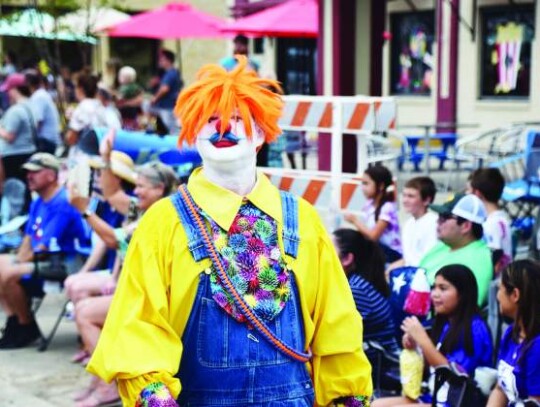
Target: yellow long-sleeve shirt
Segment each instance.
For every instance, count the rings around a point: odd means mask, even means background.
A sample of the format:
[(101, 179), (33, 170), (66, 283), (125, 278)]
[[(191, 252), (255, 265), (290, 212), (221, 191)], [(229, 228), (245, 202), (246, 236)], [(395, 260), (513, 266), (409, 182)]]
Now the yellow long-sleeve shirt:
[[(142, 389), (154, 382), (164, 382), (175, 398), (180, 393), (181, 383), (174, 376), (178, 371), (183, 348), (181, 338), (189, 317), (199, 281), (199, 274), (212, 264), (209, 259), (196, 263), (188, 250), (187, 239), (172, 202), (168, 199), (163, 199), (152, 206), (143, 217), (131, 241), (117, 290), (97, 347), (87, 369), (107, 381), (116, 380), (125, 406), (133, 406)], [(299, 199), (299, 251), (296, 259), (286, 256), (286, 261), (293, 270), (298, 287), (305, 329), (306, 347), (311, 349), (313, 356), (308, 366), (312, 376), (318, 406), (326, 406), (338, 397), (356, 395), (370, 396), (372, 392), (371, 368), (362, 348), (362, 322), (356, 308), (343, 270), (327, 233), (315, 209), (307, 202)], [(202, 170), (198, 170), (190, 177), (188, 188), (196, 203), (225, 230), (229, 229), (242, 203), (243, 197), (216, 185), (206, 179)], [(262, 173), (258, 173), (256, 186), (245, 198), (277, 221), (279, 244), (283, 254), (281, 202), (279, 192)]]

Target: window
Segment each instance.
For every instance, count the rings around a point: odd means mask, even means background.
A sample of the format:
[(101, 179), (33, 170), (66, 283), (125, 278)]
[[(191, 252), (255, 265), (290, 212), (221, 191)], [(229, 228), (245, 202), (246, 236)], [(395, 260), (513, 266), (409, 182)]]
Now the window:
[(253, 41), (253, 53), (256, 54), (263, 54), (264, 52), (264, 39), (262, 38), (255, 38)]
[(316, 72), (315, 74), (316, 60), (316, 53), (317, 47), (315, 39), (303, 38), (279, 38), (277, 41), (277, 78), (282, 84), (286, 94), (293, 94), (312, 95), (316, 94), (315, 84)]
[(435, 18), (434, 11), (423, 11), (425, 12), (401, 13), (392, 14), (391, 19), (392, 36), (391, 45), (391, 93), (397, 95), (430, 95), (432, 88), (432, 75), (434, 64), (432, 51), (434, 42), (435, 24)]
[(488, 8), (482, 9), (482, 34), (481, 71), (481, 96), (490, 98), (511, 97), (528, 97), (530, 93), (531, 51), (531, 43), (534, 36), (534, 6), (515, 6), (500, 8)]

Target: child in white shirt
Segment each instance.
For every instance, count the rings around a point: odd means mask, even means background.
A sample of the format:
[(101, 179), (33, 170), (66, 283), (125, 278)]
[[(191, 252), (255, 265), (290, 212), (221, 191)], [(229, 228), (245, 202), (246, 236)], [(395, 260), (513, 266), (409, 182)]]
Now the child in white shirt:
[(469, 192), (474, 194), (480, 198), (484, 204), (486, 208), (488, 216), (483, 226), (484, 232), (484, 238), (488, 246), (493, 251), (494, 268), (496, 276), (507, 265), (512, 261), (512, 241), (510, 225), (510, 220), (506, 212), (499, 207), (498, 203), (501, 197), (505, 183), (504, 178), (498, 168), (481, 168), (474, 171), (469, 178)]
[(427, 252), (434, 246), (437, 241), (437, 222), (438, 216), (435, 212), (428, 211), (428, 207), (434, 200), (436, 192), (436, 188), (434, 182), (430, 177), (421, 176), (410, 179), (405, 185), (402, 195), (402, 204), (405, 211), (411, 215), (407, 220), (402, 230), (402, 238), (403, 258), (392, 264), (390, 268), (394, 268), (404, 266), (419, 266), (420, 261)]

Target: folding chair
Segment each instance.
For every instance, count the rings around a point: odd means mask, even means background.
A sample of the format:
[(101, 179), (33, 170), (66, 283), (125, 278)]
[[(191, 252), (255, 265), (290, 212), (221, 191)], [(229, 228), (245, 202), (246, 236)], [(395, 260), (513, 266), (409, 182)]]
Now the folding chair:
[(28, 216), (23, 213), (25, 199), (26, 185), (21, 181), (14, 178), (10, 178), (5, 181), (2, 197), (0, 201), (0, 252), (10, 252), (17, 249), (20, 245), (23, 238), (22, 228), (26, 222)]
[(444, 191), (454, 190), (458, 190), (462, 189), (463, 179), (469, 173), (474, 170), (485, 166), (489, 166), (494, 162), (499, 161), (506, 157), (515, 155), (517, 151), (521, 151), (523, 148), (522, 137), (524, 126), (511, 126), (509, 127), (500, 127), (458, 138), (456, 142), (454, 150), (448, 154), (448, 158), (453, 165), (445, 179)]
[(364, 344), (364, 350), (368, 353), (375, 353), (375, 360), (370, 360), (373, 370), (372, 374), (374, 389), (374, 397), (376, 398), (394, 396), (400, 395), (401, 389), (401, 385), (399, 371), (399, 353), (395, 354), (387, 351), (379, 342), (373, 341), (366, 341)]
[[(42, 304), (47, 293), (45, 286), (48, 284), (56, 285), (61, 292), (64, 282), (67, 277), (80, 269), (84, 261), (83, 255), (75, 255), (74, 257), (67, 259), (62, 258), (63, 265), (65, 272), (63, 276), (56, 277), (52, 276), (42, 277), (36, 272), (25, 276), (21, 279), (21, 283), (29, 299), (30, 304), (30, 309), (37, 322), (37, 314)], [(66, 308), (70, 300), (66, 299), (63, 303), (53, 326), (45, 336), (40, 328), (40, 339), (37, 350), (41, 352), (46, 351), (54, 337), (61, 322), (66, 312)]]
[[(21, 283), (29, 299), (31, 313), (37, 320), (36, 315), (42, 304), (46, 295), (44, 288), (45, 281), (34, 273), (21, 278)], [(44, 335), (42, 329), (40, 329), (40, 338), (37, 350), (41, 352), (45, 351), (48, 347), (54, 336), (65, 312), (65, 309), (68, 301), (65, 301), (55, 322), (48, 334)], [(55, 283), (62, 284), (62, 280)]]
[(438, 366), (435, 370), (435, 379), (432, 402), (432, 406), (435, 407), (442, 405), (446, 407), (474, 407), (486, 405), (487, 400), (477, 387), (475, 381), (465, 373), (460, 372), (453, 363), (449, 365)]
[[(533, 212), (540, 202), (540, 130), (536, 129), (532, 129), (527, 132), (526, 136), (525, 149), (522, 153), (504, 159), (491, 165), (491, 167), (499, 168), (511, 181), (507, 182), (503, 191), (502, 198), (508, 211), (509, 204), (514, 204), (517, 210), (512, 211), (512, 219), (521, 218), (534, 217)], [(523, 176), (514, 178), (519, 169), (516, 170), (516, 166), (523, 166)], [(510, 175), (507, 173), (513, 171)]]

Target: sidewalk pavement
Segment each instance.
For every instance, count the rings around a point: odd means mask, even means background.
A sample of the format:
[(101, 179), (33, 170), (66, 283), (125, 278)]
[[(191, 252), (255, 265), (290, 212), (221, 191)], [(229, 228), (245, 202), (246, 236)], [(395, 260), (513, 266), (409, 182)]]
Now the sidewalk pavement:
[[(35, 346), (17, 350), (0, 350), (0, 407), (71, 407), (75, 404), (72, 399), (73, 393), (87, 384), (90, 378), (81, 365), (70, 363), (70, 357), (78, 350), (77, 334), (75, 322), (64, 318), (61, 323), (57, 332), (47, 351), (43, 352), (38, 352)], [(64, 294), (48, 294), (37, 314), (38, 324), (45, 333), (49, 333), (65, 300)], [(0, 310), (0, 326), (4, 323), (5, 316)]]

